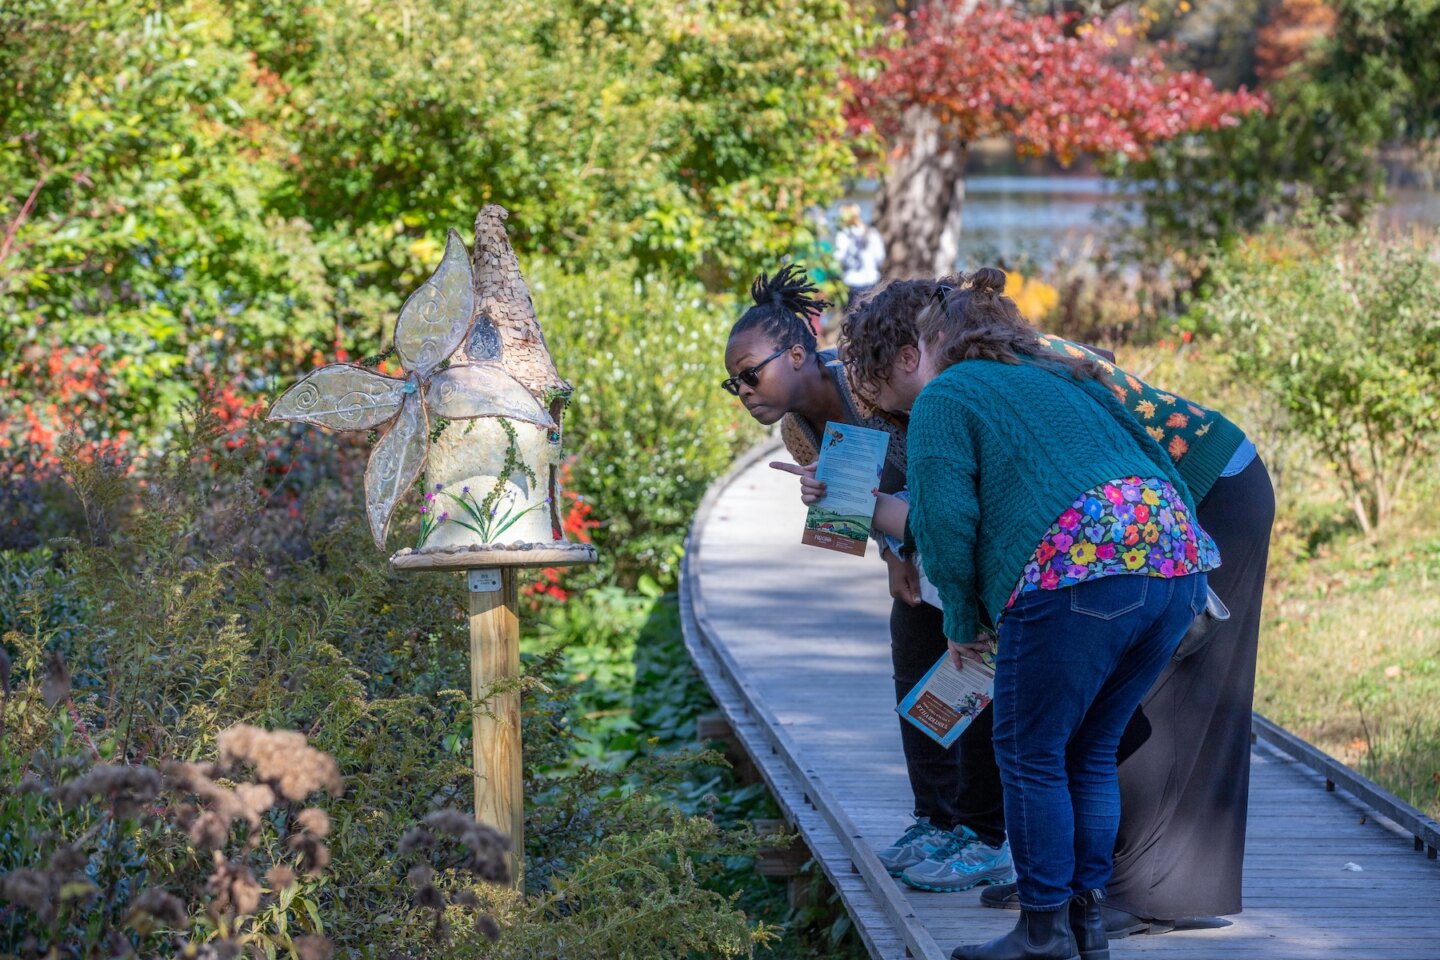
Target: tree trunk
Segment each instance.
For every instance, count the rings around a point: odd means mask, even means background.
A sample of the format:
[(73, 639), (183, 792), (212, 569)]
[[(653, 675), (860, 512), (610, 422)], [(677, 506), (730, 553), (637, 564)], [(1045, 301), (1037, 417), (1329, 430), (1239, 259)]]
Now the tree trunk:
[(898, 278), (939, 276), (955, 271), (965, 190), (964, 171), (969, 149), (965, 142), (948, 139), (938, 119), (928, 110), (918, 106), (907, 109), (902, 130), (890, 152), (889, 172), (880, 189), (876, 202), (877, 226), (886, 244), (885, 276)]

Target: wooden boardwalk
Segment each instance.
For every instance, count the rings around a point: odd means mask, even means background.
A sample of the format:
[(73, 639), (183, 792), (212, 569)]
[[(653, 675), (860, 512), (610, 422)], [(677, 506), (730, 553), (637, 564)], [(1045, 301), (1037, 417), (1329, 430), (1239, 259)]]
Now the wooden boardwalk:
[[(987, 939), (1013, 926), (1017, 913), (980, 908), (976, 893), (933, 894), (910, 890), (887, 876), (872, 853), (906, 827), (911, 799), (903, 766), (890, 676), (887, 590), (883, 567), (873, 553), (863, 560), (799, 545), (802, 517), (795, 479), (766, 468), (770, 453), (761, 451), (713, 488), (695, 519), (681, 587), (688, 647), (712, 691), (794, 825), (841, 894), (872, 957), (944, 959), (955, 944)], [(1388, 960), (1440, 960), (1440, 864), (1414, 851), (1411, 834), (1342, 792), (1325, 792), (1325, 778), (1261, 742), (1254, 750), (1243, 912), (1220, 929), (1131, 938), (1111, 944), (1114, 957), (1236, 958)]]

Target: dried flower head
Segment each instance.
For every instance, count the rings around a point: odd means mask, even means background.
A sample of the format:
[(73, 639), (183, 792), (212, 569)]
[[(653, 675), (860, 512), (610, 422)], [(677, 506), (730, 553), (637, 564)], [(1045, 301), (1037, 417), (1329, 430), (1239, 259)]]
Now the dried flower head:
[(296, 817), (296, 822), (301, 829), (317, 837), (327, 837), (330, 831), (330, 819), (324, 810), (313, 807), (302, 810)]
[(76, 843), (60, 845), (51, 859), (51, 868), (62, 873), (72, 874), (83, 870), (89, 862), (89, 854)]
[(176, 821), (186, 828), (192, 843), (203, 849), (218, 850), (226, 844), (232, 823), (236, 819), (244, 820), (252, 832), (261, 824), (261, 814), (273, 806), (275, 799), (273, 791), (265, 785), (243, 784), (233, 791), (213, 781), (209, 776), (217, 772), (213, 765), (172, 762), (165, 765), (165, 776), (170, 789), (196, 794), (204, 808), (182, 803), (176, 807)]
[(65, 808), (73, 808), (92, 798), (103, 797), (117, 819), (130, 819), (139, 815), (144, 806), (152, 802), (158, 794), (162, 783), (159, 773), (149, 767), (118, 764), (103, 764), (95, 767), (85, 774), (61, 785), (55, 792), (56, 797)]
[(466, 814), (449, 809), (431, 812), (422, 820), (422, 824), (433, 832), (445, 833), (455, 838), (466, 847), (467, 855), (459, 866), (482, 879), (496, 883), (508, 883), (510, 878), (507, 853), (510, 849), (510, 840), (494, 828), (478, 822)]
[(132, 923), (139, 915), (143, 915), (172, 927), (180, 927), (185, 924), (187, 917), (183, 903), (176, 897), (160, 888), (151, 888), (142, 893), (132, 901), (125, 923)]
[(192, 844), (201, 849), (219, 850), (227, 844), (232, 819), (213, 810), (205, 810), (189, 823), (187, 834)]
[(334, 951), (331, 943), (327, 938), (315, 935), (306, 935), (295, 938), (292, 942), (296, 953), (301, 960), (331, 960)]
[(295, 882), (296, 874), (289, 866), (278, 864), (271, 867), (266, 876), (266, 883), (271, 891), (278, 891), (288, 887)]
[(26, 868), (20, 868), (0, 875), (0, 901), (10, 902), (26, 907), (48, 923), (53, 920), (59, 901), (59, 888), (64, 876), (56, 871), (43, 871)]
[(236, 862), (227, 862), (217, 851), (214, 855), (215, 868), (206, 885), (206, 890), (216, 895), (206, 909), (215, 920), (229, 912), (237, 916), (253, 915), (259, 904), (262, 888), (247, 865)]
[(241, 783), (235, 788), (234, 793), (235, 798), (244, 808), (248, 815), (246, 820), (254, 819), (250, 821), (252, 827), (258, 825), (260, 817), (274, 806), (276, 799), (274, 791), (268, 786), (263, 784)]
[(68, 698), (71, 688), (71, 676), (63, 657), (58, 651), (51, 651), (48, 661), (47, 675), (41, 686), (42, 695), (47, 706), (52, 707)]
[(428, 849), (435, 845), (435, 837), (423, 827), (417, 827), (410, 828), (403, 836), (398, 846), (398, 851), (402, 856), (419, 850)]
[(323, 789), (335, 797), (343, 793), (343, 782), (337, 765), (331, 756), (309, 746), (304, 735), (294, 731), (269, 731), (243, 724), (227, 729), (216, 739), (222, 767), (229, 767), (242, 762), (252, 764), (260, 780), (277, 785), (280, 793), (288, 799), (298, 802), (313, 792)]
[(316, 837), (307, 833), (301, 832), (291, 834), (286, 841), (287, 848), (299, 854), (299, 865), (303, 872), (310, 874), (320, 873), (329, 865), (331, 858), (329, 848)]
[(409, 871), (408, 878), (415, 889), (415, 904), (418, 908), (439, 911), (443, 911), (445, 904), (443, 896), (433, 882), (434, 869), (427, 865), (419, 865)]

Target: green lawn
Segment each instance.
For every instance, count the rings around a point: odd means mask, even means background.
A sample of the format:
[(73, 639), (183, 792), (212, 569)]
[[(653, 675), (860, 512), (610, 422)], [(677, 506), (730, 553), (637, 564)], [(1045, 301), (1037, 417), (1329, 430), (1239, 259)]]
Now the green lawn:
[(1426, 506), (1440, 497), (1440, 479), (1435, 470), (1418, 469), (1404, 510), (1370, 540), (1362, 536), (1326, 464), (1291, 430), (1256, 389), (1227, 375), (1223, 358), (1207, 346), (1183, 351), (1121, 350), (1120, 364), (1155, 383), (1222, 410), (1252, 435), (1276, 482), (1277, 507), (1259, 655), (1255, 709), (1368, 776), (1432, 816), (1440, 816), (1440, 534)]

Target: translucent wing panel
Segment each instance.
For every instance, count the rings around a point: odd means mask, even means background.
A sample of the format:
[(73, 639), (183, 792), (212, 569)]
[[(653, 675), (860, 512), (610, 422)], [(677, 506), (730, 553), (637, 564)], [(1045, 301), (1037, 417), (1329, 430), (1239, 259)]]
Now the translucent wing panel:
[(376, 427), (392, 418), (402, 408), (405, 382), (381, 376), (358, 366), (346, 364), (332, 364), (314, 371), (286, 390), (269, 411), (267, 420), (299, 421), (337, 430), (362, 430)]
[(366, 508), (373, 538), (379, 548), (384, 549), (389, 520), (397, 502), (416, 480), (425, 462), (428, 445), (428, 425), (424, 407), (418, 392), (407, 397), (396, 420), (372, 451), (365, 477)]
[(527, 389), (502, 368), (494, 364), (455, 365), (434, 376), (429, 383), (427, 401), (431, 414), (449, 419), (467, 419), (479, 417), (502, 417), (529, 422), (548, 429), (554, 426), (550, 416)]
[(424, 379), (460, 345), (469, 325), (474, 305), (474, 295), (468, 251), (457, 233), (450, 230), (444, 257), (434, 273), (405, 303), (396, 322), (394, 344), (403, 367)]

